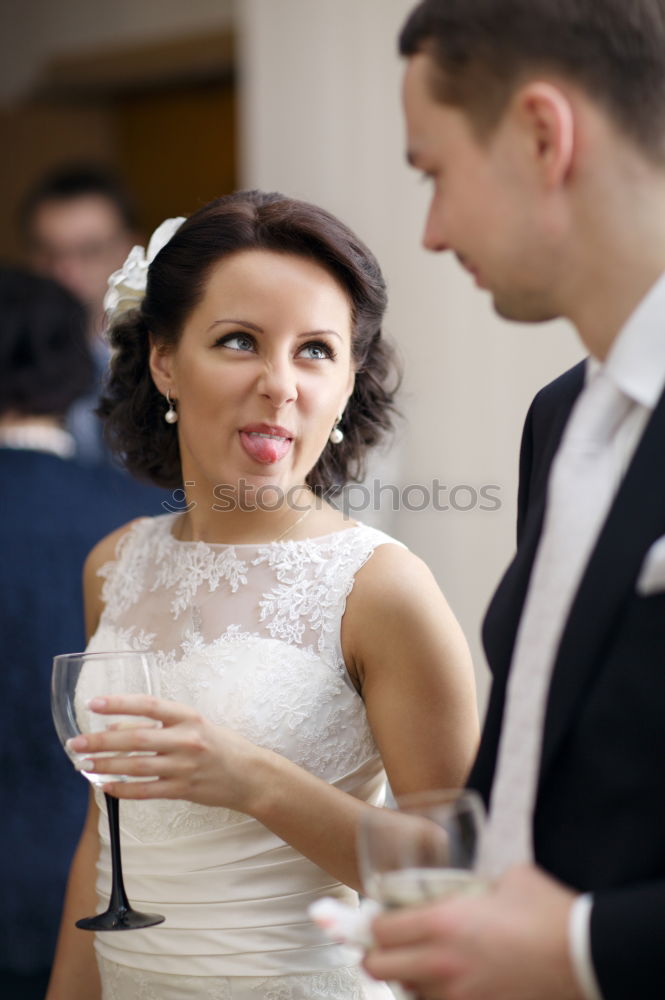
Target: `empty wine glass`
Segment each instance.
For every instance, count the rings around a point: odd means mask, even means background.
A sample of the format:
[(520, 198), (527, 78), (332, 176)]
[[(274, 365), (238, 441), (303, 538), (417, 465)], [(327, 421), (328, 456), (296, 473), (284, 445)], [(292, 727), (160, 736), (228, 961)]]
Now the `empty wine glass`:
[(397, 798), (397, 809), (369, 809), (361, 819), (358, 836), (358, 853), (360, 873), (365, 894), (381, 903), (385, 908), (395, 908), (432, 901), (452, 894), (481, 892), (486, 884), (478, 868), (479, 845), (484, 826), (484, 808), (478, 795), (470, 790), (451, 789), (426, 792)]
[[(95, 714), (88, 707), (90, 699), (99, 696), (157, 693), (155, 666), (152, 656), (142, 651), (62, 654), (54, 657), (51, 690), (52, 715), (59, 739), (69, 757), (91, 784), (103, 788), (104, 782), (138, 780), (130, 776), (99, 774), (81, 767), (82, 762), (99, 757), (115, 755), (112, 753), (76, 753), (69, 745), (69, 741), (82, 733), (103, 731), (109, 728), (154, 725), (152, 721), (133, 716)], [(77, 920), (76, 927), (92, 931), (140, 929), (161, 923), (164, 919), (162, 915), (140, 913), (131, 908), (124, 888), (121, 859), (118, 808), (118, 799), (104, 792), (109, 822), (112, 871), (112, 887), (108, 909), (103, 913)]]

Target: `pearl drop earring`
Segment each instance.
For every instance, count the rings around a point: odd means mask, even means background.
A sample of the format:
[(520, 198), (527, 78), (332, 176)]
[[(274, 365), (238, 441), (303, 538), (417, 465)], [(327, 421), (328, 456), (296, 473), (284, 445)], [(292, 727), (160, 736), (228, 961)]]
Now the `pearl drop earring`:
[(335, 426), (332, 430), (330, 434), (329, 439), (331, 443), (337, 445), (342, 442), (344, 438), (344, 434), (339, 425), (341, 422), (343, 414), (341, 412), (337, 419)]
[(175, 424), (178, 420), (178, 414), (174, 406), (174, 402), (171, 400), (169, 391), (167, 389), (166, 395), (166, 399), (169, 407), (164, 415), (164, 420), (169, 424)]

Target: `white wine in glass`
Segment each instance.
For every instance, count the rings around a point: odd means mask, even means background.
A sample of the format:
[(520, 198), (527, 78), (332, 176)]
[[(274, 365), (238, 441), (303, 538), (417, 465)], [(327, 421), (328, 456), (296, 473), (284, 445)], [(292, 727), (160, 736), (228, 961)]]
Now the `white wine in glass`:
[[(80, 768), (82, 761), (115, 754), (84, 754), (73, 752), (68, 741), (82, 733), (101, 731), (111, 727), (134, 726), (153, 723), (135, 716), (98, 715), (88, 708), (89, 699), (98, 696), (141, 694), (157, 694), (155, 664), (151, 654), (133, 651), (62, 654), (54, 657), (51, 690), (51, 706), (56, 731), (66, 753), (90, 783), (103, 788), (104, 782), (135, 780), (127, 775), (105, 775)], [(139, 913), (130, 906), (124, 887), (121, 862), (118, 799), (104, 792), (108, 815), (112, 866), (112, 885), (109, 906), (105, 912), (78, 920), (75, 925), (82, 929), (97, 931), (112, 931), (144, 928), (161, 923), (165, 919), (162, 915)]]
[(484, 890), (485, 883), (477, 868), (480, 840), (484, 827), (484, 810), (480, 798), (470, 790), (451, 789), (420, 793), (396, 799), (397, 809), (369, 809), (361, 820), (358, 838), (359, 867), (365, 893), (388, 909), (430, 902), (454, 894), (476, 894)]

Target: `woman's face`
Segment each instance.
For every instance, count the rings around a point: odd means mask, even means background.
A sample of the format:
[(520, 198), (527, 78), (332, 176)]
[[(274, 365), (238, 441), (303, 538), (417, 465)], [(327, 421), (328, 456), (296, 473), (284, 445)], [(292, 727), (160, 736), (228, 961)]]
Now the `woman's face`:
[(303, 483), (325, 446), (330, 433), (354, 386), (351, 353), (351, 303), (341, 286), (318, 263), (293, 255), (251, 249), (228, 257), (212, 269), (204, 296), (189, 316), (176, 347), (151, 347), (151, 371), (159, 391), (177, 401), (179, 443), (184, 481), (206, 489), (245, 482), (251, 487), (276, 486), (285, 491)]

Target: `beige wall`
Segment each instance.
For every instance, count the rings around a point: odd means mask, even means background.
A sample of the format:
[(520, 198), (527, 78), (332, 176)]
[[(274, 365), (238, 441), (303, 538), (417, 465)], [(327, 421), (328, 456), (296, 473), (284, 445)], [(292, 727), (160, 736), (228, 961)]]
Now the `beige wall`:
[[(483, 697), (486, 681), (479, 641), (479, 626), (484, 606), (513, 550), (517, 457), (522, 421), (533, 392), (582, 356), (574, 337), (564, 323), (537, 328), (513, 327), (496, 319), (487, 296), (478, 292), (453, 259), (429, 255), (418, 246), (428, 192), (404, 164), (399, 92), (401, 68), (396, 52), (396, 35), (412, 0), (243, 0), (237, 5), (241, 60), (245, 83), (243, 108), (244, 176), (246, 184), (278, 189), (322, 203), (348, 221), (376, 252), (388, 278), (391, 302), (386, 328), (398, 343), (407, 369), (402, 403), (406, 419), (396, 451), (383, 470), (404, 485), (439, 480), (443, 484), (500, 485), (501, 511), (404, 511), (384, 523), (430, 564), (471, 640)], [(463, 506), (469, 494), (462, 492), (456, 498)]]

